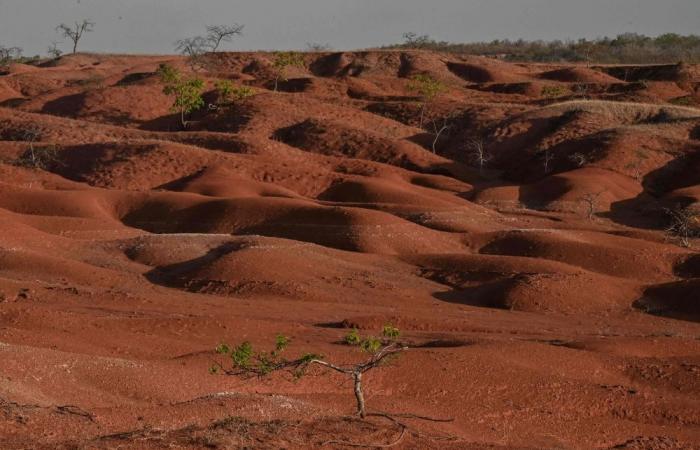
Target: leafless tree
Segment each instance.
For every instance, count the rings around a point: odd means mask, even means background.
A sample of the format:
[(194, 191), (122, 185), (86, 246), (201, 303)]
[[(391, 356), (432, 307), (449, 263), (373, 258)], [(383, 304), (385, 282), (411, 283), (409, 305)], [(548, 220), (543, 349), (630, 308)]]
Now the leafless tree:
[(578, 167), (582, 167), (587, 164), (589, 160), (588, 156), (582, 153), (578, 152), (573, 154), (569, 155), (568, 159), (572, 162)]
[(48, 55), (54, 58), (57, 58), (61, 56), (63, 52), (58, 48), (58, 42), (54, 41), (53, 40), (50, 46), (48, 46), (47, 51)]
[(582, 98), (586, 99), (588, 96), (588, 94), (590, 86), (587, 84), (582, 83), (574, 86), (573, 90), (574, 94), (581, 97)]
[(598, 207), (599, 199), (602, 195), (602, 191), (597, 193), (588, 193), (582, 196), (581, 199), (587, 207), (587, 211), (586, 212), (588, 220), (593, 220), (597, 211)]
[(199, 36), (194, 36), (196, 37), (180, 39), (175, 42), (175, 50), (180, 53), (191, 58), (197, 58), (206, 53), (209, 47), (209, 41), (205, 37)]
[(311, 52), (328, 52), (333, 50), (331, 45), (324, 43), (307, 42), (306, 45), (306, 51)]
[(480, 138), (476, 138), (469, 141), (468, 145), (469, 155), (469, 159), (475, 164), (479, 167), (480, 174), (482, 174), (483, 170), (492, 158), (485, 146), (484, 140)]
[(42, 139), (42, 131), (38, 126), (33, 126), (23, 130), (20, 135), (20, 139), (28, 143), (29, 149), (22, 154), (17, 160), (15, 164), (19, 166), (45, 170), (60, 165), (59, 154), (55, 145), (51, 145), (39, 147), (34, 145)]
[(175, 50), (181, 54), (188, 57), (188, 62), (192, 69), (196, 71), (203, 65), (204, 59), (204, 55), (210, 50), (210, 43), (207, 38), (200, 36), (195, 36), (195, 37), (180, 39), (175, 42)]
[(211, 52), (216, 52), (220, 46), (222, 42), (231, 42), (235, 36), (241, 36), (245, 25), (233, 24), (235, 25), (223, 25), (207, 26), (207, 31), (206, 40), (208, 41)]
[(554, 156), (551, 151), (547, 150), (546, 149), (543, 153), (543, 162), (544, 170), (545, 174), (548, 174), (550, 170), (550, 163), (554, 160)]
[(72, 52), (74, 55), (77, 51), (77, 47), (84, 34), (90, 32), (94, 30), (95, 23), (88, 20), (84, 20), (81, 22), (75, 22), (73, 27), (69, 26), (65, 24), (60, 24), (56, 29), (57, 32), (61, 33), (62, 36), (69, 39), (73, 42), (73, 47)]
[(642, 170), (642, 165), (644, 160), (648, 157), (647, 153), (642, 150), (637, 150), (635, 153), (635, 160), (626, 165), (625, 168), (631, 171), (634, 179), (639, 182), (642, 182), (644, 174)]
[(18, 47), (8, 47), (0, 46), (0, 64), (4, 65), (16, 59), (21, 58), (22, 54), (22, 49)]
[(454, 117), (455, 116), (451, 114), (440, 119), (434, 119), (431, 121), (431, 125), (433, 132), (433, 139), (431, 147), (433, 153), (437, 153), (437, 145), (442, 135), (449, 130), (451, 126), (451, 122)]
[(41, 129), (35, 126), (32, 126), (22, 131), (22, 139), (29, 143), (31, 156), (33, 160), (36, 160), (36, 157), (34, 149), (34, 143), (41, 139)]
[(700, 236), (700, 207), (686, 207), (684, 208), (679, 205), (673, 208), (664, 209), (670, 220), (669, 224), (665, 231), (666, 237), (675, 240), (683, 247), (687, 248), (691, 246), (691, 239)]

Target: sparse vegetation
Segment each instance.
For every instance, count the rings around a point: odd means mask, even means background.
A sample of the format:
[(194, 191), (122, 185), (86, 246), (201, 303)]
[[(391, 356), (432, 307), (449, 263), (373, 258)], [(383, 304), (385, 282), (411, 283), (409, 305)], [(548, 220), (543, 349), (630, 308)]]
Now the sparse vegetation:
[(589, 163), (589, 158), (586, 154), (579, 152), (577, 152), (570, 155), (569, 155), (568, 159), (578, 167), (582, 167)]
[(241, 36), (245, 25), (233, 24), (235, 25), (223, 25), (207, 26), (207, 33), (206, 38), (211, 52), (216, 52), (223, 42), (231, 42), (235, 36)]
[(599, 200), (603, 192), (598, 192), (596, 193), (587, 193), (582, 196), (581, 200), (586, 206), (586, 216), (588, 220), (593, 220), (598, 209), (599, 205)]
[(10, 47), (0, 46), (0, 65), (5, 65), (21, 58), (23, 51), (20, 47)]
[(322, 355), (314, 353), (305, 353), (295, 359), (290, 360), (282, 357), (291, 341), (287, 336), (277, 335), (274, 348), (270, 351), (257, 351), (250, 342), (244, 342), (234, 347), (224, 344), (217, 347), (216, 352), (230, 358), (230, 364), (216, 361), (211, 368), (212, 373), (222, 372), (226, 374), (247, 377), (263, 377), (278, 371), (287, 371), (297, 378), (304, 376), (312, 365), (316, 365), (328, 370), (335, 371), (351, 378), (353, 382), (353, 389), (357, 406), (357, 413), (361, 418), (365, 418), (367, 414), (362, 379), (365, 373), (380, 366), (390, 358), (405, 351), (409, 348), (398, 341), (400, 334), (399, 329), (391, 325), (384, 325), (381, 337), (369, 336), (361, 336), (355, 328), (344, 339), (346, 344), (359, 348), (369, 356), (360, 363), (346, 365), (332, 363), (326, 360)]
[(306, 51), (311, 52), (328, 52), (333, 50), (332, 46), (326, 43), (307, 42), (306, 45)]
[(42, 138), (42, 130), (35, 126), (23, 130), (18, 138), (27, 143), (29, 148), (15, 161), (15, 165), (35, 169), (47, 170), (57, 165), (59, 158), (58, 150), (55, 145), (36, 146), (36, 145)]
[(241, 35), (245, 25), (234, 24), (232, 25), (214, 25), (206, 27), (206, 34), (177, 40), (174, 45), (177, 52), (188, 57), (189, 65), (195, 70), (206, 65), (207, 60), (204, 56), (209, 52), (216, 53), (221, 45), (226, 42), (232, 42), (234, 37)]
[(683, 97), (679, 97), (669, 100), (669, 103), (674, 105), (681, 106), (693, 106), (695, 102), (694, 101), (692, 96), (681, 96)]
[(175, 50), (181, 54), (188, 57), (189, 64), (193, 70), (196, 70), (202, 62), (202, 58), (209, 49), (209, 42), (205, 37), (197, 36), (196, 37), (180, 39), (175, 42)]
[(476, 138), (469, 141), (468, 146), (469, 157), (470, 161), (476, 165), (479, 169), (479, 173), (482, 174), (484, 169), (492, 158), (492, 155), (488, 151), (483, 140), (484, 139)]
[(220, 105), (226, 104), (232, 102), (239, 101), (252, 96), (255, 94), (255, 90), (248, 86), (236, 86), (229, 80), (218, 80), (215, 85), (217, 93), (217, 100)]
[(185, 78), (174, 68), (166, 64), (162, 64), (158, 72), (162, 80), (165, 85), (163, 91), (167, 95), (174, 97), (174, 103), (172, 109), (180, 113), (180, 118), (183, 129), (186, 128), (188, 123), (186, 119), (187, 115), (203, 107), (205, 103), (202, 96), (205, 86), (203, 80), (196, 78)]
[(635, 160), (624, 167), (631, 172), (632, 176), (636, 181), (641, 182), (643, 178), (642, 166), (644, 161), (648, 158), (648, 154), (642, 150), (636, 150), (635, 153)]
[(431, 148), (433, 153), (437, 153), (437, 145), (444, 133), (449, 132), (452, 125), (452, 121), (454, 118), (454, 114), (449, 115), (441, 118), (436, 118), (430, 121), (431, 126), (432, 130), (433, 139), (431, 144)]
[(73, 43), (72, 51), (73, 55), (77, 52), (77, 48), (79, 43), (85, 34), (94, 31), (95, 23), (88, 20), (84, 20), (81, 22), (75, 22), (72, 27), (62, 23), (56, 29), (62, 36), (68, 39)]
[(613, 38), (607, 37), (592, 39), (542, 41), (510, 40), (495, 40), (490, 42), (454, 43), (436, 40), (427, 35), (419, 35), (415, 33), (404, 33), (402, 43), (388, 46), (383, 48), (419, 49), (488, 56), (511, 61), (552, 62), (644, 63), (665, 63), (674, 64), (679, 61), (700, 62), (700, 35), (680, 35), (673, 32), (654, 37), (631, 33), (621, 34)]
[(542, 97), (549, 98), (555, 98), (564, 96), (570, 93), (564, 86), (552, 85), (554, 86), (546, 86), (542, 87), (541, 92)]
[(47, 52), (49, 56), (53, 58), (57, 58), (61, 56), (63, 53), (58, 46), (58, 42), (54, 41), (53, 41), (49, 47), (47, 48)]
[(679, 205), (673, 208), (668, 208), (664, 210), (670, 220), (665, 232), (667, 239), (677, 242), (681, 246), (687, 248), (691, 247), (691, 239), (700, 237), (700, 205), (695, 204), (690, 206), (682, 207)]
[(300, 53), (291, 51), (289, 52), (275, 52), (274, 54), (273, 67), (275, 71), (274, 89), (275, 93), (278, 89), (280, 80), (287, 81), (286, 72), (287, 68), (292, 67), (304, 67), (304, 56)]
[(550, 171), (550, 167), (551, 163), (555, 158), (554, 154), (548, 149), (545, 149), (545, 150), (541, 152), (544, 171), (545, 174), (548, 174)]
[(419, 122), (419, 127), (422, 128), (425, 115), (429, 107), (430, 103), (436, 99), (438, 95), (445, 91), (447, 88), (445, 84), (429, 75), (425, 74), (419, 74), (412, 77), (408, 85), (409, 90), (418, 93), (421, 99), (421, 106)]

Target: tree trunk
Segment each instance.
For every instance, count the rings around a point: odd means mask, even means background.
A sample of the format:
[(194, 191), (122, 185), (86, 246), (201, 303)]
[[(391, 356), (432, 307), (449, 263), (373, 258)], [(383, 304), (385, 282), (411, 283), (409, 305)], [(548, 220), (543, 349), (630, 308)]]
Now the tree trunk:
[(357, 402), (357, 411), (361, 418), (364, 419), (366, 415), (365, 408), (365, 402), (363, 393), (362, 388), (362, 373), (360, 372), (353, 373), (354, 383), (354, 391)]
[(187, 122), (185, 119), (185, 112), (184, 108), (182, 109), (181, 110), (181, 122), (183, 131), (186, 130), (187, 126)]
[(426, 110), (426, 103), (423, 103), (422, 107), (421, 107), (419, 123), (419, 128), (422, 128), (423, 126), (425, 110)]

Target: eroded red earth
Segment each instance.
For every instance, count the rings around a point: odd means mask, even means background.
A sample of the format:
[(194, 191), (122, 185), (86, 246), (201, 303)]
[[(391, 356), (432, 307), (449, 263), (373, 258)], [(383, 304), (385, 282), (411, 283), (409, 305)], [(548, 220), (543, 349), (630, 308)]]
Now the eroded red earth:
[[(700, 447), (700, 255), (664, 237), (663, 207), (700, 201), (700, 70), (692, 65), (599, 67), (513, 64), (494, 60), (423, 52), (306, 53), (304, 68), (291, 69), (277, 92), (272, 92), (272, 54), (217, 53), (196, 73), (210, 84), (223, 77), (255, 87), (258, 94), (234, 104), (196, 112), (184, 132), (155, 71), (165, 61), (189, 73), (183, 58), (75, 55), (37, 65), (11, 65), (0, 76), (0, 448), (343, 448), (333, 441), (388, 444), (399, 438), (399, 428), (387, 419), (353, 419), (352, 387), (342, 377), (318, 372), (293, 383), (281, 375), (262, 380), (209, 375), (216, 344), (248, 341), (268, 347), (278, 332), (292, 337), (291, 355), (313, 350), (341, 363), (363, 359), (358, 351), (338, 343), (351, 327), (374, 334), (387, 322), (398, 326), (411, 349), (389, 365), (366, 375), (369, 409), (455, 419), (450, 424), (402, 418), (411, 427), (395, 448), (538, 449), (688, 449)], [(449, 86), (427, 109), (422, 130), (419, 126), (421, 104), (408, 83), (416, 74), (427, 74)], [(42, 169), (26, 165), (29, 148), (56, 152)], [(479, 171), (472, 155), (476, 138), (490, 155), (484, 169)], [(449, 124), (432, 152), (432, 125)], [(592, 212), (585, 199), (595, 197)]]

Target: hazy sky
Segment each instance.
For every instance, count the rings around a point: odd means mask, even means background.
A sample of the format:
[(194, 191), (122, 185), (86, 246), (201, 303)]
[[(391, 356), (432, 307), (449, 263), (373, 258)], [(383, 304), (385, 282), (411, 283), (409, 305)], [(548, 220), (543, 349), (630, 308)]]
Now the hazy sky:
[[(26, 54), (44, 53), (51, 41), (62, 41), (53, 29), (60, 23), (86, 18), (96, 22), (95, 32), (86, 35), (82, 49), (88, 51), (142, 53), (172, 53), (174, 40), (200, 33), (207, 24), (224, 24), (236, 22), (245, 24), (245, 34), (226, 48), (237, 50), (304, 48), (307, 42), (326, 43), (337, 49), (362, 48), (401, 41), (403, 32), (412, 31), (442, 40), (461, 42), (507, 38), (543, 39), (593, 37), (631, 32), (653, 35), (669, 32), (684, 34), (700, 33), (700, 0), (255, 0), (251, 1), (233, 0), (0, 0), (0, 45), (24, 47)], [(68, 43), (61, 45), (67, 51)]]

